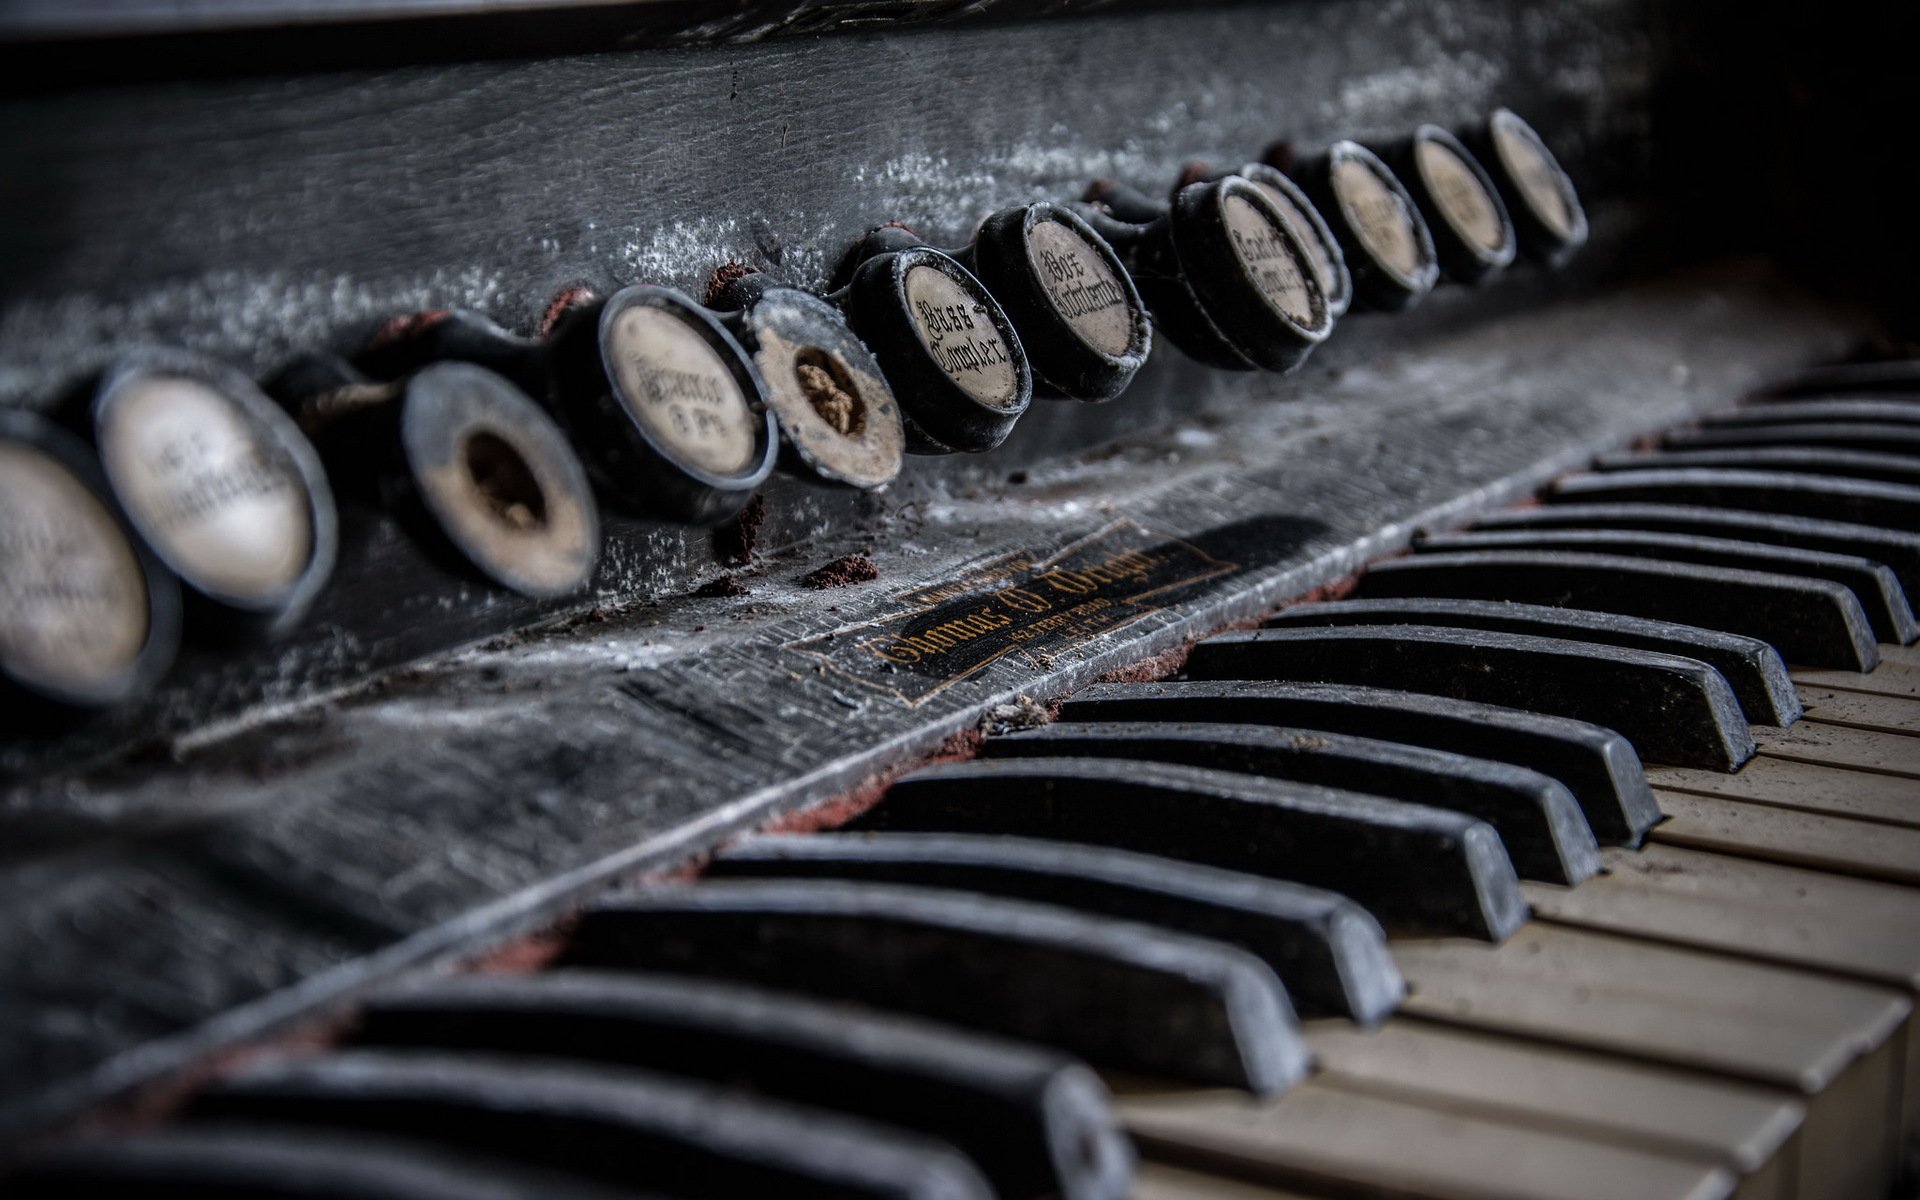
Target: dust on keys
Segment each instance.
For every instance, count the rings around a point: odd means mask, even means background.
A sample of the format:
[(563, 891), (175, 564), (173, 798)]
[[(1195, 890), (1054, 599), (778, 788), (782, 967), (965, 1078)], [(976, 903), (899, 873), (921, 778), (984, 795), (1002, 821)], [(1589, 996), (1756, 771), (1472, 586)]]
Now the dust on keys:
[[(581, 914), (551, 971), (427, 982), (373, 998), (344, 1048), (247, 1069), (203, 1092), (177, 1131), (78, 1146), (18, 1181), (34, 1196), (102, 1183), (230, 1189), (298, 1162), (416, 1198), (460, 1195), (483, 1164), (490, 1195), (739, 1194), (1251, 1200), (1364, 1195), (1453, 1200), (1846, 1199), (1887, 1194), (1920, 1138), (1920, 653), (1910, 595), (1920, 580), (1920, 484), (1901, 481), (1920, 432), (1920, 401), (1789, 395), (1557, 484), (1539, 506), (1499, 513), (1372, 569), (1346, 598), (1287, 608), (1260, 630), (1201, 641), (1172, 682), (1092, 686), (1064, 700), (1051, 724), (989, 737), (978, 758), (909, 773), (846, 833), (738, 841), (713, 859), (710, 880), (619, 893)], [(546, 1190), (556, 1168), (587, 1180)]]
[[(1288, 608), (1264, 629), (1201, 642), (1175, 682), (1094, 686), (1066, 700), (1053, 726), (991, 739), (981, 761), (908, 776), (866, 820), (874, 861), (891, 839), (984, 834), (1098, 843), (1345, 895), (1380, 918), (1404, 995), (1395, 1013), (1366, 1025), (1324, 1003), (1299, 1005), (1316, 1073), (1277, 1097), (1113, 1075), (1121, 1116), (1144, 1156), (1135, 1194), (1160, 1200), (1345, 1195), (1448, 1197), (1849, 1197), (1887, 1194), (1920, 1139), (1920, 1045), (1912, 1020), (1920, 966), (1920, 658), (1911, 606), (1920, 486), (1897, 481), (1919, 463), (1920, 399), (1757, 403), (1647, 454), (1613, 456), (1549, 492), (1540, 506), (1493, 515), (1472, 531), (1430, 538), (1363, 577), (1349, 599)], [(1295, 996), (1338, 997), (1336, 954), (1274, 962)], [(1223, 800), (1253, 790), (1294, 816), (1208, 830)], [(1363, 828), (1369, 852), (1351, 850), (1352, 830), (1307, 829), (1296, 810), (1318, 799)], [(1478, 862), (1461, 820), (1498, 830), (1510, 872)], [(1503, 929), (1502, 879), (1509, 872), (1532, 920)], [(1582, 867), (1582, 843), (1597, 846), (1597, 871)], [(1009, 885), (983, 874), (966, 885), (993, 891)], [(1170, 899), (1167, 924), (1191, 921)]]

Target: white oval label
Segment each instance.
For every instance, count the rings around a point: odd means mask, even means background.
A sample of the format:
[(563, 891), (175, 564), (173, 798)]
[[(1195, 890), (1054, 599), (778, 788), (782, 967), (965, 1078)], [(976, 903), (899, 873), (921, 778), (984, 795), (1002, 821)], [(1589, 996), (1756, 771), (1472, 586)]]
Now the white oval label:
[(1414, 147), (1417, 168), (1421, 171), (1437, 207), (1451, 226), (1463, 239), (1485, 251), (1497, 252), (1504, 248), (1506, 241), (1504, 224), (1493, 200), (1471, 168), (1447, 145), (1431, 139), (1420, 139)]
[(60, 463), (30, 446), (0, 441), (0, 652), (11, 670), (25, 677), (82, 689), (109, 682), (136, 662), (149, 633), (149, 603), (144, 574), (119, 525), (96, 497)]
[(1530, 208), (1554, 235), (1564, 239), (1571, 236), (1578, 230), (1574, 204), (1562, 171), (1550, 153), (1533, 132), (1516, 118), (1502, 119), (1496, 117), (1492, 125), (1492, 135), (1496, 150), (1518, 190)]
[(1300, 260), (1272, 217), (1243, 195), (1228, 194), (1222, 203), (1223, 219), (1241, 265), (1271, 307), (1296, 324), (1312, 330), (1317, 324), (1313, 293)]
[(1295, 234), (1296, 239), (1307, 249), (1310, 264), (1323, 293), (1331, 300), (1334, 296), (1339, 283), (1332, 259), (1313, 223), (1285, 192), (1267, 182), (1257, 180), (1256, 185), (1274, 204)]
[(1423, 265), (1421, 249), (1412, 218), (1404, 202), (1365, 161), (1345, 157), (1334, 162), (1331, 175), (1332, 185), (1346, 220), (1375, 259), (1409, 284), (1417, 280)]
[(934, 266), (920, 265), (908, 269), (904, 289), (911, 309), (914, 328), (941, 370), (972, 397), (993, 407), (1012, 408), (1018, 397), (1018, 378), (1009, 349), (982, 305), (961, 284)]
[(1031, 266), (1054, 307), (1088, 345), (1104, 354), (1116, 356), (1126, 353), (1134, 344), (1135, 316), (1124, 285), (1102, 255), (1076, 231), (1060, 221), (1045, 220), (1028, 230), (1027, 248)]
[(184, 377), (156, 375), (138, 378), (118, 388), (98, 431), (102, 462), (131, 521), (168, 562), (195, 586), (232, 596), (263, 599), (279, 594), (297, 580), (309, 562), (313, 544), (311, 500), (296, 467), (274, 451), (234, 403), (209, 386)]
[(608, 347), (622, 402), (632, 416), (687, 462), (715, 474), (737, 473), (754, 465), (761, 423), (726, 362), (700, 333), (666, 309), (636, 304), (619, 313), (612, 322)]

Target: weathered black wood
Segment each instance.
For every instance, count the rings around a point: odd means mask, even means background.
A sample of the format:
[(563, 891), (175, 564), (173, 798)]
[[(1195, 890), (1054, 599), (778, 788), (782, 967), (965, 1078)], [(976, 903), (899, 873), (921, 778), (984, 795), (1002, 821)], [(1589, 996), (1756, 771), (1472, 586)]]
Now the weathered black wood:
[(1825, 398), (1783, 399), (1762, 405), (1747, 406), (1728, 412), (1710, 414), (1701, 420), (1708, 428), (1719, 427), (1824, 423), (1854, 423), (1920, 426), (1920, 408), (1902, 401), (1871, 398)]
[(1479, 629), (1559, 638), (1652, 651), (1697, 659), (1710, 665), (1727, 680), (1750, 723), (1785, 726), (1793, 723), (1803, 711), (1784, 664), (1770, 645), (1758, 639), (1707, 629), (1604, 612), (1500, 601), (1440, 598), (1323, 601), (1286, 609), (1268, 620), (1268, 628), (1406, 624)]
[(1377, 920), (1352, 901), (1323, 889), (1149, 855), (1024, 838), (955, 834), (862, 833), (754, 838), (731, 845), (708, 865), (711, 876), (732, 876), (859, 879), (983, 892), (1089, 911), (1226, 942), (1254, 953), (1274, 969), (1304, 1016), (1338, 1015), (1370, 1026), (1386, 1016), (1397, 1004), (1403, 989)]
[(1524, 766), (1561, 781), (1577, 797), (1598, 839), (1604, 844), (1635, 845), (1661, 817), (1632, 745), (1617, 732), (1597, 725), (1510, 708), (1443, 699), (1413, 692), (1348, 686), (1234, 681), (1209, 683), (1103, 684), (1083, 689), (1062, 703), (1061, 720), (1082, 722), (1105, 720), (1209, 721), (1294, 726), (1422, 746)]
[[(1920, 458), (1901, 454), (1796, 445), (1736, 445), (1719, 448), (1713, 441), (1678, 438), (1668, 440), (1669, 449), (1656, 453), (1619, 453), (1602, 456), (1593, 463), (1594, 470), (1605, 471), (1707, 467), (1839, 476), (1914, 486), (1920, 484)], [(1920, 436), (1916, 436), (1913, 447), (1920, 453)]]
[(907, 1128), (950, 1142), (970, 1157), (1002, 1198), (1058, 1196), (1072, 1200), (1119, 1200), (1131, 1191), (1133, 1152), (1113, 1117), (1105, 1087), (1082, 1065), (1059, 1054), (946, 1026), (810, 1000), (802, 996), (683, 977), (561, 970), (526, 976), (475, 975), (436, 981), (375, 997), (362, 1012), (353, 1040), (362, 1045), (524, 1054), (638, 1067), (750, 1089), (760, 1095)]
[(1861, 607), (1877, 640), (1907, 645), (1920, 635), (1909, 601), (1897, 578), (1886, 565), (1855, 556), (1720, 538), (1666, 532), (1579, 530), (1550, 531), (1519, 529), (1434, 535), (1416, 541), (1416, 553), (1451, 554), (1485, 551), (1539, 550), (1626, 556), (1831, 581), (1848, 589)]
[(1572, 795), (1557, 781), (1528, 769), (1400, 743), (1283, 727), (1226, 725), (1213, 723), (1096, 722), (1055, 724), (988, 740), (982, 749), (985, 758), (1102, 757), (1183, 764), (1334, 787), (1455, 811), (1486, 821), (1498, 831), (1520, 877), (1570, 885), (1585, 880), (1601, 867), (1592, 832)]
[(64, 1200), (83, 1195), (126, 1197), (135, 1200), (203, 1196), (221, 1200), (504, 1200), (644, 1200), (641, 1192), (598, 1184), (579, 1177), (529, 1168), (478, 1153), (396, 1138), (257, 1122), (195, 1122), (161, 1131), (109, 1138), (96, 1137), (68, 1144), (6, 1177), (7, 1194), (20, 1200)]
[(1100, 1065), (1272, 1093), (1303, 1077), (1309, 1063), (1286, 992), (1268, 967), (1250, 954), (1220, 943), (1049, 906), (943, 890), (833, 881), (736, 881), (635, 893), (597, 903), (582, 916), (561, 959), (568, 965), (693, 973), (851, 1000), (1060, 1047)]
[(1650, 502), (1729, 508), (1872, 525), (1907, 532), (1920, 532), (1920, 488), (1823, 476), (1809, 476), (1778, 472), (1694, 468), (1669, 470), (1647, 470), (1580, 476), (1560, 481), (1542, 497), (1548, 503), (1580, 503)]
[(667, 1190), (676, 1196), (726, 1198), (757, 1194), (983, 1200), (993, 1194), (971, 1163), (940, 1142), (831, 1113), (754, 1098), (743, 1092), (642, 1071), (498, 1056), (391, 1050), (347, 1050), (317, 1057), (266, 1064), (221, 1081), (194, 1099), (193, 1113), (210, 1116), (291, 1122), (405, 1136), (586, 1176), (617, 1187)]
[(1772, 644), (1789, 663), (1871, 671), (1879, 660), (1868, 618), (1852, 592), (1840, 584), (1770, 573), (1595, 553), (1513, 550), (1424, 555), (1376, 564), (1362, 580), (1356, 594), (1369, 597), (1443, 597), (1510, 600), (1606, 611), (1729, 631), (1759, 638)]
[(1908, 595), (1920, 594), (1920, 534), (1838, 521), (1696, 505), (1631, 503), (1569, 503), (1497, 511), (1481, 516), (1476, 528), (1585, 528), (1640, 529), (1727, 538), (1825, 551), (1884, 562), (1895, 572)]
[[(1664, 440), (1666, 445), (1675, 449), (1753, 448), (1758, 449), (1805, 448), (1816, 447), (1839, 451), (1871, 452), (1912, 457), (1920, 453), (1920, 427), (1906, 424), (1829, 422), (1719, 426), (1676, 432)], [(1757, 466), (1751, 469), (1770, 470), (1783, 468)], [(1853, 472), (1839, 471), (1831, 473), (1845, 475)]]
[(1730, 772), (1754, 754), (1752, 736), (1727, 683), (1710, 667), (1697, 661), (1664, 654), (1545, 637), (1433, 626), (1390, 625), (1327, 629), (1275, 629), (1220, 636), (1197, 645), (1185, 669), (1196, 680), (1250, 679), (1398, 688), (1482, 703), (1495, 703), (1608, 726), (1628, 736), (1644, 759)]
[(1184, 766), (1103, 759), (970, 761), (918, 771), (893, 784), (882, 804), (859, 819), (854, 828), (888, 831), (1001, 834), (1098, 845), (1142, 852), (1326, 888), (1357, 900), (1389, 928), (1502, 940), (1524, 920), (1526, 910), (1506, 851), (1491, 826), (1460, 814), (1340, 790)]

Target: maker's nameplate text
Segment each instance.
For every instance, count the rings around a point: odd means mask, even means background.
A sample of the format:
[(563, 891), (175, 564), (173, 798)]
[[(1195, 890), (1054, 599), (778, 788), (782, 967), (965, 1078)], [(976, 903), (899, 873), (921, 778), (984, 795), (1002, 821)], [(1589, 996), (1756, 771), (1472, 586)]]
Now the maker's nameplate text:
[(1238, 572), (1241, 564), (1223, 561), (1185, 541), (1159, 534), (1125, 519), (1051, 554), (1016, 552), (998, 557), (945, 581), (896, 596), (902, 611), (822, 636), (787, 644), (786, 649), (811, 657), (839, 675), (890, 694), (912, 706), (1011, 654), (1023, 655), (1035, 668), (1045, 668), (1053, 657), (1164, 608), (1180, 589)]

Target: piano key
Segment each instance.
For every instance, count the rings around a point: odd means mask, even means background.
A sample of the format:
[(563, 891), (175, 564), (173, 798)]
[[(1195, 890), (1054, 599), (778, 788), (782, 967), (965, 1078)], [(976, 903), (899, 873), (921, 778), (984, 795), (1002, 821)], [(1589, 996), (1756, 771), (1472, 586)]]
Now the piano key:
[[(1911, 934), (1920, 918), (1920, 890), (1687, 848), (1655, 846), (1640, 854), (1609, 853), (1610, 875), (1579, 891), (1532, 884), (1528, 890), (1544, 919), (1783, 964), (1891, 986), (1914, 1000), (1920, 984), (1920, 943)], [(1891, 1112), (1908, 1136), (1920, 1135), (1920, 1104), (1912, 1089), (1920, 1082), (1920, 1045), (1909, 1031), (1890, 1053), (1894, 1071), (1908, 1080)]]
[(1853, 555), (1888, 564), (1910, 596), (1920, 593), (1920, 534), (1871, 526), (1733, 509), (1671, 504), (1637, 503), (1581, 504), (1570, 503), (1500, 511), (1483, 515), (1476, 524), (1481, 528), (1599, 528), (1640, 529), (1720, 537)]
[[(1787, 470), (1796, 474), (1837, 474), (1858, 480), (1877, 480), (1883, 484), (1920, 484), (1920, 460), (1909, 453), (1881, 453), (1826, 444), (1814, 435), (1796, 439), (1791, 444), (1752, 445), (1737, 437), (1746, 432), (1778, 432), (1778, 426), (1760, 426), (1755, 430), (1713, 430), (1680, 438), (1667, 438), (1667, 448), (1655, 453), (1617, 453), (1594, 458), (1594, 470), (1670, 470), (1677, 467), (1718, 467), (1733, 470)], [(1911, 444), (1920, 452), (1920, 429)], [(1850, 433), (1858, 426), (1836, 426)], [(1721, 434), (1737, 434), (1723, 439)]]
[(1683, 768), (1649, 767), (1649, 780), (1662, 791), (1678, 791), (1889, 824), (1920, 827), (1920, 795), (1913, 780), (1830, 766), (1764, 757), (1735, 774)]
[(1308, 1193), (1261, 1184), (1251, 1184), (1195, 1170), (1151, 1162), (1142, 1164), (1137, 1176), (1134, 1200), (1315, 1200)]
[[(1841, 1197), (1874, 1194), (1890, 1176), (1899, 1124), (1899, 1081), (1906, 1069), (1903, 1033), (1912, 1003), (1899, 991), (1810, 972), (1536, 921), (1498, 950), (1458, 941), (1403, 942), (1394, 948), (1411, 985), (1406, 1013), (1447, 1024), (1662, 1064), (1798, 1092), (1808, 1107), (1800, 1140), (1801, 1194)], [(1122, 1120), (1131, 1122), (1123, 1099)]]
[(1764, 402), (1806, 398), (1856, 396), (1908, 402), (1920, 399), (1920, 361), (1909, 359), (1827, 364), (1807, 368), (1752, 393), (1751, 399)]
[[(1908, 701), (1920, 699), (1920, 668), (1909, 664), (1884, 661), (1871, 672), (1801, 668), (1794, 670), (1791, 676), (1799, 687), (1883, 697), (1891, 701)], [(1887, 646), (1882, 649), (1883, 656), (1898, 647)], [(1910, 731), (1916, 727), (1908, 725), (1903, 727)]]
[(1415, 544), (1416, 553), (1437, 554), (1530, 550), (1628, 556), (1831, 581), (1851, 590), (1867, 616), (1870, 627), (1878, 640), (1906, 644), (1920, 638), (1920, 628), (1899, 581), (1885, 565), (1868, 559), (1809, 550), (1681, 534), (1640, 531), (1510, 529), (1427, 536)]
[(1784, 664), (1768, 643), (1739, 635), (1612, 613), (1508, 602), (1442, 598), (1319, 601), (1284, 610), (1265, 622), (1267, 628), (1404, 624), (1467, 628), (1559, 638), (1678, 655), (1708, 663), (1726, 679), (1750, 722), (1785, 726), (1797, 719), (1803, 709)]
[(1920, 466), (1914, 459), (1920, 452), (1920, 428), (1903, 426), (1824, 424), (1820, 425), (1743, 426), (1693, 431), (1667, 436), (1664, 451), (1650, 455), (1621, 454), (1608, 456), (1595, 465), (1602, 470), (1666, 469), (1684, 467), (1709, 467), (1833, 475), (1912, 485), (1920, 480)]
[(158, 1131), (80, 1141), (37, 1160), (7, 1179), (7, 1194), (19, 1200), (105, 1194), (128, 1198), (197, 1196), (220, 1200), (605, 1200), (643, 1200), (642, 1193), (422, 1143), (350, 1133), (257, 1123), (195, 1123)]
[(1857, 691), (1826, 688), (1800, 681), (1800, 692), (1806, 704), (1808, 718), (1820, 724), (1893, 734), (1920, 735), (1920, 700), (1909, 696), (1895, 696)]
[[(1792, 933), (1763, 930), (1756, 945), (1740, 948), (1742, 956), (1772, 956), (1895, 987), (1913, 999), (1920, 986), (1920, 945), (1911, 933), (1920, 921), (1920, 891), (1886, 883), (1703, 851), (1654, 845), (1637, 854), (1611, 851), (1609, 886), (1702, 903), (1692, 911), (1650, 906), (1616, 898), (1597, 905), (1613, 923), (1660, 920), (1653, 937), (1675, 941), (1726, 940), (1726, 924), (1756, 920), (1748, 914), (1765, 914), (1766, 923)], [(1908, 1028), (1907, 1057), (1899, 1123), (1909, 1140), (1920, 1140), (1920, 1042)], [(1822, 935), (1809, 934), (1809, 927), (1822, 927)], [(1590, 911), (1587, 924), (1597, 924), (1598, 917)], [(1836, 919), (1844, 928), (1834, 934)]]
[(1920, 647), (1883, 647), (1882, 651), (1883, 665), (1900, 669), (1909, 669), (1920, 668)]
[(1050, 904), (1162, 927), (1235, 945), (1264, 960), (1279, 976), (1302, 1013), (1342, 1015), (1367, 1026), (1376, 1023), (1394, 1009), (1404, 989), (1377, 921), (1355, 902), (1327, 890), (1143, 854), (1033, 839), (956, 834), (867, 833), (753, 838), (728, 846), (709, 866), (710, 875), (855, 879), (961, 890)]
[(1756, 736), (1762, 755), (1768, 758), (1834, 766), (1920, 780), (1920, 737), (1882, 733), (1804, 721), (1791, 731), (1756, 730)]
[(1821, 422), (1852, 423), (1882, 423), (1920, 425), (1920, 407), (1904, 401), (1853, 397), (1811, 397), (1791, 400), (1778, 400), (1760, 405), (1752, 405), (1703, 417), (1701, 423), (1708, 427), (1747, 426)]
[(1525, 768), (1382, 740), (1282, 727), (1160, 722), (1063, 722), (987, 740), (981, 751), (986, 758), (1076, 757), (1133, 759), (1237, 771), (1262, 777), (1329, 786), (1445, 809), (1486, 821), (1498, 831), (1520, 876), (1571, 884), (1589, 877), (1599, 866), (1597, 843), (1575, 799), (1558, 781)]
[(1733, 632), (1767, 641), (1790, 663), (1869, 671), (1878, 661), (1872, 629), (1857, 598), (1845, 586), (1796, 576), (1604, 554), (1539, 550), (1511, 550), (1422, 555), (1376, 563), (1363, 575), (1355, 592), (1360, 599), (1422, 596), (1510, 600), (1606, 611)]
[(1657, 793), (1669, 820), (1650, 835), (1659, 842), (1920, 887), (1920, 830), (1683, 793)]
[[(1427, 626), (1404, 625), (1331, 629), (1289, 628), (1216, 636), (1195, 646), (1184, 669), (1193, 679), (1269, 679), (1401, 688), (1467, 701), (1504, 704), (1611, 727), (1630, 739), (1643, 759), (1731, 771), (1752, 756), (1754, 742), (1726, 680), (1706, 664), (1669, 655), (1535, 636)], [(1365, 576), (1363, 584), (1386, 567), (1435, 563), (1449, 569), (1464, 559), (1456, 575), (1396, 571), (1385, 589), (1418, 590), (1430, 577), (1445, 591), (1483, 555), (1439, 555), (1386, 564)]]
[(1323, 1078), (1353, 1090), (1422, 1102), (1450, 1111), (1607, 1140), (1657, 1153), (1706, 1159), (1747, 1177), (1765, 1168), (1801, 1127), (1805, 1107), (1788, 1093), (1755, 1085), (1415, 1020), (1398, 1020), (1371, 1032), (1327, 1020), (1307, 1026)]
[(1526, 919), (1511, 861), (1493, 827), (1461, 814), (1334, 789), (1170, 764), (1072, 758), (962, 762), (919, 770), (896, 782), (881, 803), (853, 827), (887, 831), (992, 833), (1109, 846), (1327, 888), (1359, 902), (1389, 928), (1441, 932), (1499, 941)]
[[(1861, 922), (1893, 929), (1910, 929), (1920, 893), (1905, 888), (1831, 873), (1761, 862), (1750, 859), (1654, 843), (1635, 852), (1607, 851), (1606, 855), (1611, 876), (1636, 885), (1680, 893), (1713, 897), (1749, 905), (1842, 912)], [(1913, 988), (1920, 979), (1910, 979), (1900, 986)], [(1909, 940), (1904, 953), (1916, 952)]]
[(1632, 746), (1618, 732), (1596, 725), (1509, 708), (1451, 700), (1405, 691), (1332, 685), (1232, 681), (1094, 685), (1069, 696), (1059, 708), (1063, 721), (1130, 720), (1212, 721), (1294, 726), (1429, 747), (1528, 767), (1559, 780), (1575, 795), (1599, 843), (1635, 845), (1660, 817)]
[(1558, 482), (1541, 497), (1548, 504), (1642, 502), (1730, 508), (1853, 523), (1910, 531), (1920, 528), (1920, 488), (1836, 477), (1707, 468), (1685, 468), (1669, 470), (1646, 470), (1575, 476)]
[(1812, 1094), (1822, 1091), (1854, 1060), (1881, 1044), (1908, 1016), (1909, 1002), (1895, 991), (1722, 956), (1534, 921), (1497, 949), (1455, 938), (1397, 942), (1394, 952), (1412, 987), (1403, 1007), (1408, 1015), (1596, 1050), (1615, 1052)]
[(403, 1135), (580, 1174), (616, 1186), (659, 1187), (681, 1197), (749, 1195), (987, 1198), (993, 1193), (970, 1163), (942, 1143), (824, 1112), (762, 1100), (718, 1087), (643, 1073), (515, 1057), (349, 1049), (319, 1057), (263, 1064), (216, 1083), (195, 1098), (197, 1114), (281, 1121)]
[[(1167, 1158), (1189, 1168), (1283, 1186), (1337, 1188), (1337, 1194), (1443, 1200), (1712, 1200), (1731, 1195), (1734, 1181), (1726, 1169), (1706, 1159), (1663, 1155), (1487, 1118), (1445, 1112), (1417, 1102), (1370, 1094), (1318, 1080), (1274, 1101), (1253, 1103), (1228, 1091), (1122, 1095), (1122, 1117), (1148, 1157)], [(1199, 1197), (1232, 1196), (1203, 1190)]]
[(1269, 968), (1250, 954), (1223, 944), (1049, 906), (949, 891), (878, 884), (786, 880), (721, 882), (632, 893), (598, 903), (584, 912), (561, 958), (564, 965), (697, 974), (848, 1000), (1059, 1047), (1098, 1065), (1170, 1075), (1262, 1093), (1283, 1090), (1309, 1068), (1287, 995)]
[(1577, 888), (1525, 884), (1538, 916), (1546, 921), (1685, 945), (1883, 984), (1910, 993), (1920, 989), (1920, 942), (1912, 933), (1920, 924), (1920, 893), (1906, 887), (1676, 845), (1654, 845), (1639, 853), (1608, 852), (1609, 875)]
[(472, 975), (439, 980), (376, 997), (365, 1007), (353, 1038), (358, 1045), (521, 1054), (632, 1066), (749, 1089), (756, 1094), (904, 1128), (951, 1142), (980, 1168), (999, 1197), (1124, 1198), (1131, 1178), (1132, 1149), (1119, 1131), (1105, 1087), (1083, 1066), (1060, 1054), (940, 1025), (712, 981), (667, 976), (560, 970), (532, 976)]
[[(1466, 1116), (1491, 1116), (1617, 1139), (1693, 1137), (1718, 1147), (1713, 1156), (1742, 1172), (1765, 1162), (1763, 1174), (1744, 1179), (1741, 1194), (1863, 1195), (1887, 1164), (1894, 1111), (1887, 1102), (1903, 1040), (1890, 1034), (1905, 1007), (1880, 1008), (1894, 994), (1824, 989), (1815, 975), (1808, 994), (1793, 995), (1795, 973), (1756, 976), (1738, 971), (1716, 985), (1719, 957), (1672, 960), (1656, 948), (1644, 976), (1657, 992), (1672, 975), (1684, 983), (1676, 1020), (1748, 1022), (1740, 1037), (1770, 1039), (1795, 1036), (1781, 1029), (1825, 1009), (1812, 1038), (1800, 1033), (1803, 1056), (1854, 1061), (1834, 1074), (1834, 1062), (1813, 1076), (1819, 1117), (1800, 1139), (1809, 1149), (1781, 1152), (1780, 1141), (1798, 1122), (1796, 1105), (1780, 1092), (1631, 1061), (1671, 1057), (1684, 1038), (1631, 1050), (1629, 1060), (1539, 1045), (1540, 1025), (1498, 1028), (1499, 1038), (1398, 1016), (1370, 1035), (1315, 1021), (1305, 1027), (1322, 1065), (1315, 1082), (1352, 1087)], [(1615, 876), (1573, 889), (1528, 885), (1530, 893), (1589, 905), (1588, 917), (1638, 934), (1793, 959), (1911, 989), (1920, 948), (1909, 936), (1920, 895), (1905, 889), (1655, 845), (1640, 853), (1609, 851)], [(1637, 983), (1619, 983), (1604, 971), (1573, 980), (1578, 1001), (1599, 1006), (1600, 1028), (1616, 1039), (1633, 1028)], [(1548, 938), (1524, 947), (1512, 991), (1535, 986), (1527, 965), (1533, 956), (1568, 953), (1548, 929)], [(1802, 946), (1809, 925), (1846, 932), (1839, 945)], [(1477, 1039), (1472, 1055), (1445, 1040), (1408, 1054), (1405, 1039)], [(1759, 932), (1759, 946), (1744, 951), (1726, 927), (1743, 923)], [(1188, 1145), (1146, 1141), (1147, 1153), (1186, 1154)], [(1612, 939), (1606, 945), (1620, 968), (1635, 944)], [(1561, 999), (1549, 991), (1535, 999), (1547, 1015)], [(1660, 1013), (1642, 1004), (1640, 1019), (1662, 1029)], [(1802, 1179), (1780, 1179), (1806, 1157)], [(1618, 980), (1638, 980), (1643, 974), (1621, 968)], [(1752, 906), (1770, 911), (1771, 923), (1750, 912)], [(1413, 944), (1430, 955), (1444, 944)]]

